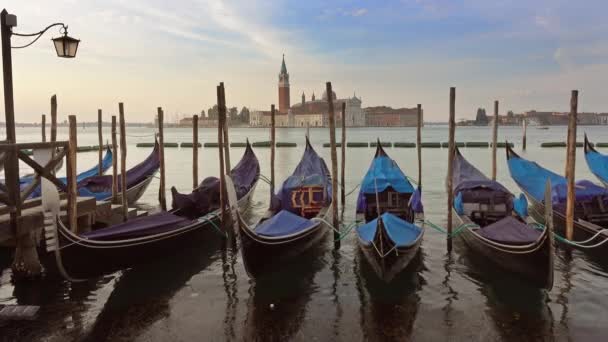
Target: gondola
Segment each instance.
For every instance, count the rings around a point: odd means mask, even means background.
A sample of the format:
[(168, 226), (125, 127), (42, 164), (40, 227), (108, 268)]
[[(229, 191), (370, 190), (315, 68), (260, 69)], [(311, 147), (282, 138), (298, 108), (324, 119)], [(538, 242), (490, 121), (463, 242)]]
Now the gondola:
[(390, 282), (394, 277), (407, 267), (419, 250), (424, 233), (423, 229), (414, 223), (416, 217), (420, 218), (423, 214), (420, 188), (415, 189), (395, 161), (390, 158), (378, 142), (376, 152), (371, 164), (362, 182), (357, 202), (356, 217), (357, 222), (366, 222), (356, 229), (358, 237), (358, 245), (377, 275), (386, 282)]
[[(565, 237), (566, 217), (566, 206), (567, 182), (566, 178), (546, 169), (534, 162), (522, 158), (509, 147), (507, 147), (507, 162), (511, 176), (526, 195), (531, 205), (531, 214), (538, 220), (543, 222), (545, 213), (543, 199), (543, 187), (547, 180), (551, 180), (552, 188), (553, 214), (555, 233)], [(578, 241), (580, 249), (594, 254), (607, 255), (608, 251), (608, 243), (603, 243), (608, 237), (606, 230), (608, 226), (608, 190), (587, 180), (576, 181), (575, 192), (575, 201), (574, 220), (573, 241)]]
[(237, 225), (241, 243), (242, 255), (247, 273), (253, 278), (281, 267), (303, 252), (319, 242), (327, 231), (326, 223), (331, 212), (332, 199), (331, 194), (331, 177), (325, 161), (315, 152), (307, 137), (305, 151), (293, 174), (284, 181), (281, 188), (271, 200), (271, 207), (256, 225), (251, 226), (237, 213)]
[[(85, 171), (81, 173), (77, 174), (76, 182), (79, 183), (84, 181), (85, 179), (98, 176), (99, 168), (100, 165), (98, 164)], [(105, 155), (102, 160), (101, 167), (102, 175), (109, 170), (112, 165), (113, 159), (113, 155), (112, 151), (108, 145)], [(25, 188), (32, 180), (31, 176), (27, 176), (20, 179), (21, 189)], [(41, 196), (41, 191), (39, 186), (37, 189), (33, 191), (29, 198), (36, 198)], [(57, 179), (67, 185), (67, 177), (62, 177)]]
[(589, 141), (585, 133), (584, 144), (584, 150), (586, 162), (590, 170), (602, 183), (606, 187), (608, 187), (608, 155), (603, 154), (598, 152), (594, 147)]
[[(144, 193), (160, 167), (159, 150), (159, 146), (158, 141), (156, 141), (153, 149), (146, 159), (126, 171), (127, 193), (127, 201), (129, 205), (138, 201)], [(79, 196), (90, 197), (94, 197), (99, 201), (103, 201), (111, 199), (112, 195), (112, 175), (103, 175), (101, 176), (94, 176), (85, 178), (77, 183), (77, 187)], [(121, 177), (118, 174), (118, 192), (122, 191)]]
[[(490, 179), (466, 160), (457, 148), (453, 157), (453, 176), (452, 189), (454, 196), (454, 204), (453, 211), (458, 219), (460, 224), (465, 225), (462, 229), (461, 235), (466, 244), (477, 254), (493, 262), (498, 266), (532, 282), (538, 287), (550, 290), (553, 285), (553, 245), (552, 232), (547, 227), (539, 231), (537, 222), (527, 212), (528, 205), (525, 197), (521, 195), (517, 198), (506, 188), (498, 182)], [(542, 185), (544, 190), (544, 181)]]
[[(206, 234), (224, 233), (219, 228), (220, 211), (219, 206), (219, 178), (208, 177), (190, 194), (181, 194), (172, 188), (173, 200), (172, 210), (136, 218), (120, 224), (80, 234), (73, 233), (58, 219), (52, 221), (57, 223), (55, 229), (45, 228), (47, 251), (54, 253), (56, 263), (52, 263), (62, 275), (70, 280), (105, 273), (143, 263), (148, 263), (155, 259), (171, 253)], [(245, 152), (241, 160), (231, 171), (239, 209), (247, 208), (259, 177), (259, 161), (248, 143)], [(57, 196), (53, 199), (43, 194), (43, 204), (45, 208), (45, 220), (48, 220), (48, 211), (57, 217), (59, 210), (57, 190), (46, 181), (44, 191), (55, 190), (48, 196)]]

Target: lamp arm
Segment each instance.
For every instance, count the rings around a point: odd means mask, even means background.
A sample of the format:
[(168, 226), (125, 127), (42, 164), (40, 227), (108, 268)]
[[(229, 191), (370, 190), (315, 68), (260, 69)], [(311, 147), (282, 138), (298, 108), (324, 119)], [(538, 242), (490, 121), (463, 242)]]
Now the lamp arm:
[(42, 30), (38, 32), (29, 34), (13, 33), (11, 34), (13, 35), (23, 37), (37, 37), (29, 43), (25, 45), (11, 47), (15, 49), (24, 48), (25, 48), (33, 44), (46, 32), (51, 28), (57, 26), (61, 26), (64, 31), (65, 34), (67, 34), (67, 29), (68, 27), (63, 23), (55, 23), (48, 26)]

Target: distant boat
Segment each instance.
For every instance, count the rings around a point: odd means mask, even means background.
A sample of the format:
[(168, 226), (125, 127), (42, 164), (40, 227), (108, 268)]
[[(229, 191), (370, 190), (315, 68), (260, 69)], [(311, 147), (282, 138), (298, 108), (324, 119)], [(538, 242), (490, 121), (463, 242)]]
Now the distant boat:
[(547, 130), (550, 128), (546, 126), (540, 126), (538, 127), (537, 128), (537, 129), (542, 130)]

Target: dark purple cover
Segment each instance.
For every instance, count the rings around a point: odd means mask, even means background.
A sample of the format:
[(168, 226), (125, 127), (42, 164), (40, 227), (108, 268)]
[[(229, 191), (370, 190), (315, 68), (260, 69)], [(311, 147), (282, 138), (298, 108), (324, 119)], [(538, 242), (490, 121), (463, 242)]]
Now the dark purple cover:
[(454, 193), (458, 193), (460, 191), (468, 189), (469, 190), (477, 188), (485, 188), (510, 194), (512, 193), (501, 184), (490, 179), (466, 160), (460, 153), (460, 152), (457, 148), (456, 150), (453, 167), (453, 187)]
[[(179, 215), (194, 218), (203, 216), (215, 208), (219, 208), (220, 186), (219, 178), (215, 177), (206, 177), (197, 189), (188, 194), (181, 194), (172, 186), (172, 207)], [(258, 159), (248, 143), (245, 152), (241, 160), (231, 171), (231, 175), (238, 198), (239, 199), (246, 195), (254, 185), (259, 177), (260, 169)]]
[(169, 212), (162, 212), (152, 215), (136, 218), (120, 224), (114, 225), (110, 227), (81, 234), (81, 237), (96, 240), (113, 240), (134, 238), (138, 237), (151, 235), (179, 228), (190, 224), (192, 221), (186, 218), (178, 216)]
[(316, 152), (306, 137), (306, 147), (302, 157), (291, 176), (286, 179), (277, 193), (272, 200), (272, 207), (274, 211), (287, 210), (296, 213), (300, 213), (299, 208), (293, 208), (292, 198), (292, 192), (300, 189), (305, 186), (307, 187), (316, 186), (321, 187), (325, 189), (324, 193), (313, 193), (313, 200), (317, 202), (324, 202), (324, 205), (331, 203), (331, 195), (332, 191), (331, 184), (331, 176), (325, 162)]
[(492, 224), (477, 230), (480, 235), (486, 238), (500, 243), (509, 244), (528, 244), (536, 241), (541, 234), (541, 232), (529, 226), (525, 223), (511, 216), (508, 216)]
[[(151, 153), (146, 159), (130, 169), (126, 172), (127, 189), (130, 188), (151, 176), (160, 168), (159, 151), (158, 141), (156, 141), (153, 151)], [(94, 193), (101, 192), (111, 192), (112, 182), (112, 175), (103, 175), (101, 176), (97, 176), (86, 178), (77, 184), (78, 189), (85, 188)], [(121, 177), (118, 177), (118, 184), (119, 192), (122, 188)]]

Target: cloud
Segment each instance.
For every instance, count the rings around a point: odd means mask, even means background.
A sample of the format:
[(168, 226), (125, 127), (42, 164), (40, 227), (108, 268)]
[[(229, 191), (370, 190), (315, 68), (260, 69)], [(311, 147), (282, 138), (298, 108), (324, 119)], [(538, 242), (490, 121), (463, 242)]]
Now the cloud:
[(354, 17), (360, 17), (365, 15), (368, 13), (368, 9), (364, 8), (356, 8), (358, 9), (354, 9), (348, 14)]

